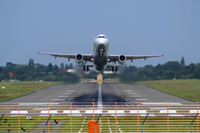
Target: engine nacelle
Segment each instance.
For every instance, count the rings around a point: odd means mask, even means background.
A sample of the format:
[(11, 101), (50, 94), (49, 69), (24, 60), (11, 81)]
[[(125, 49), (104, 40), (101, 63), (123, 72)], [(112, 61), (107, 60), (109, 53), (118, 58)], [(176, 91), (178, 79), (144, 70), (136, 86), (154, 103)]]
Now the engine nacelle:
[(80, 54), (77, 54), (75, 58), (76, 62), (76, 63), (80, 64), (82, 62), (83, 58), (84, 57)]
[(125, 64), (126, 60), (126, 56), (122, 55), (121, 54), (118, 58), (119, 65), (120, 64), (122, 65)]

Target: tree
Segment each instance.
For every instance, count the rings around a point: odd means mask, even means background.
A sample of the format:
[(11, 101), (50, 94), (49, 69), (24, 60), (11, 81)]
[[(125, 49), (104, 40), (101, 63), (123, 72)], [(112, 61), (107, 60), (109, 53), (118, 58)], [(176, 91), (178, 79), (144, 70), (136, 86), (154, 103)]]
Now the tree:
[(52, 72), (53, 70), (53, 66), (50, 62), (46, 70), (46, 73)]
[(60, 68), (63, 69), (64, 69), (64, 63), (61, 63), (61, 64)]
[(34, 65), (34, 60), (32, 59), (30, 59), (28, 65), (30, 68), (34, 68), (35, 64)]
[(200, 79), (200, 63), (196, 64), (196, 66), (194, 76), (195, 78)]
[(69, 69), (73, 69), (74, 68), (72, 62), (71, 64), (70, 62)]
[(56, 64), (53, 69), (53, 74), (56, 75), (57, 75), (59, 71), (59, 68)]
[(180, 63), (182, 66), (185, 66), (185, 61), (184, 57), (182, 57)]

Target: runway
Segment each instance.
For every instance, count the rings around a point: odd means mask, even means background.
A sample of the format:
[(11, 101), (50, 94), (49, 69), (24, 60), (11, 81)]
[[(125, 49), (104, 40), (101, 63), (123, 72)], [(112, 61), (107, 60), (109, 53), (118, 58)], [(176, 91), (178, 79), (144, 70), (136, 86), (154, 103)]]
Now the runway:
[[(41, 117), (46, 116), (50, 116), (50, 114), (54, 116), (60, 117), (60, 124), (70, 122), (70, 117), (74, 116), (78, 116), (80, 120), (78, 129), (72, 129), (78, 131), (87, 130), (82, 127), (86, 127), (89, 120), (94, 117), (97, 118), (101, 113), (104, 124), (100, 125), (100, 130), (105, 130), (109, 129), (109, 131), (118, 129), (120, 131), (136, 131), (136, 128), (133, 127), (137, 125), (140, 126), (139, 119), (144, 119), (148, 114), (148, 118), (151, 117), (148, 121), (150, 124), (155, 123), (154, 119), (160, 121), (160, 116), (166, 124), (162, 126), (164, 127), (168, 124), (165, 122), (169, 119), (177, 120), (181, 119), (185, 120), (185, 118), (192, 120), (199, 111), (199, 104), (174, 96), (170, 95), (144, 85), (136, 84), (68, 84), (64, 84), (60, 85), (55, 85), (42, 89), (30, 94), (17, 98), (4, 102), (0, 102), (0, 114), (3, 114), (7, 116), (14, 116), (18, 117), (19, 122), (19, 116), (42, 116), (37, 118), (41, 121)], [(59, 125), (55, 125), (52, 118), (51, 122), (58, 130), (62, 130)], [(138, 121), (138, 123), (128, 122), (127, 120), (131, 117), (135, 122)], [(35, 128), (36, 132), (43, 130), (44, 125), (40, 130), (40, 127)], [(70, 128), (68, 123), (68, 127), (64, 129), (68, 131)], [(68, 118), (68, 120), (63, 119), (63, 117)], [(150, 123), (151, 118), (154, 122)], [(127, 124), (123, 124), (125, 120)], [(158, 121), (157, 125), (161, 125)], [(182, 122), (178, 124), (183, 125)], [(82, 118), (84, 118), (82, 123)], [(113, 123), (112, 125), (109, 123)]]
[[(98, 84), (94, 84), (90, 83), (92, 84), (69, 84), (55, 85), (42, 89), (30, 94), (17, 98), (7, 101), (6, 103), (57, 103), (66, 102), (81, 103), (90, 102), (88, 103), (94, 102), (98, 102), (98, 91), (99, 87)], [(153, 103), (162, 102), (170, 102), (185, 103), (192, 102), (181, 98), (177, 97), (160, 91), (149, 87), (144, 85), (136, 84), (103, 84), (102, 83), (101, 88), (102, 101), (104, 105), (108, 102), (129, 103), (127, 102), (144, 103), (149, 102)]]

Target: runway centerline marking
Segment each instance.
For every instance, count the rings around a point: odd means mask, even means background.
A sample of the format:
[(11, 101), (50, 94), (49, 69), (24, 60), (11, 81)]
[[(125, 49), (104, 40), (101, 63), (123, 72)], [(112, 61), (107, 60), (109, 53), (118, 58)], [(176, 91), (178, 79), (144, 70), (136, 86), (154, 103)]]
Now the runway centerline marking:
[(66, 92), (75, 92), (75, 90), (66, 90)]
[(138, 93), (126, 93), (132, 95), (136, 95)]
[(125, 90), (123, 91), (128, 93), (129, 92), (133, 92), (133, 90)]
[(64, 101), (66, 99), (52, 99), (52, 101)]
[(67, 95), (71, 95), (73, 93), (61, 93), (65, 95), (66, 94)]
[(68, 96), (57, 96), (60, 97), (70, 97)]
[(148, 99), (134, 99), (137, 101), (148, 101)]
[(143, 96), (139, 95), (131, 95), (131, 97), (141, 98)]
[(102, 97), (102, 91), (101, 84), (99, 84), (98, 91), (98, 110), (103, 110)]

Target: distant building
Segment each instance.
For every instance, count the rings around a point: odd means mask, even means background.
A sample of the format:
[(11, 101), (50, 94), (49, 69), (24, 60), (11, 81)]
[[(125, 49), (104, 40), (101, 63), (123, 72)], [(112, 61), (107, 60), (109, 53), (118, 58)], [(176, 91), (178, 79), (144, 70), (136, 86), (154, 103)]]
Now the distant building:
[(70, 69), (64, 68), (66, 69), (60, 69), (59, 72), (63, 72), (74, 73), (76, 71), (74, 69)]

